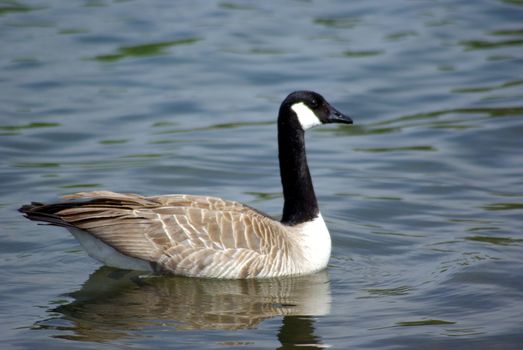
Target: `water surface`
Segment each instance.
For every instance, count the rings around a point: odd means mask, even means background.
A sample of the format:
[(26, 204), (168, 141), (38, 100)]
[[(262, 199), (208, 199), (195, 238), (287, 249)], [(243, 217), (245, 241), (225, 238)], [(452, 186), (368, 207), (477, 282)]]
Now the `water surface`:
[[(121, 348), (180, 349), (405, 348), (518, 349), (523, 341), (523, 231), (523, 24), (523, 2), (514, 0), (454, 1), (290, 1), (286, 2), (194, 1), (13, 1), (0, 1), (0, 154), (0, 279), (0, 341), (2, 349), (112, 349)], [(206, 194), (239, 200), (278, 217), (282, 204), (278, 169), (275, 120), (280, 101), (294, 89), (314, 89), (355, 120), (355, 126), (330, 126), (307, 133), (309, 162), (322, 212), (333, 237), (333, 254), (327, 271), (312, 276), (258, 281), (222, 281), (148, 276), (103, 267), (88, 257), (66, 230), (36, 225), (22, 218), (15, 208), (30, 201), (53, 201), (67, 193), (106, 189), (144, 194), (179, 193)]]

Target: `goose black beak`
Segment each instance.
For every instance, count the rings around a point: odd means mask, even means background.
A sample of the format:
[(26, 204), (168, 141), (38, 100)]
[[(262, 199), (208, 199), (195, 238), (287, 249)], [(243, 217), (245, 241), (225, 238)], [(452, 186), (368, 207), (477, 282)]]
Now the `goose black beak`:
[(349, 116), (345, 115), (337, 110), (333, 107), (329, 105), (330, 112), (328, 118), (326, 122), (329, 123), (353, 124), (353, 121)]

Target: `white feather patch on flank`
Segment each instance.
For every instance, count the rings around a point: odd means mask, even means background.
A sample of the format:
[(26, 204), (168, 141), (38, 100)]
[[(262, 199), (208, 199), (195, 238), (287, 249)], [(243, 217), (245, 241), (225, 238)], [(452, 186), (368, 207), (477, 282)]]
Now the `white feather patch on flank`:
[(322, 270), (327, 266), (331, 252), (331, 238), (327, 227), (320, 213), (316, 218), (311, 221), (301, 224), (297, 227), (303, 248), (304, 257), (309, 266), (306, 266), (310, 272)]
[(292, 104), (291, 108), (296, 114), (301, 125), (303, 130), (306, 130), (315, 126), (323, 124), (315, 114), (307, 105), (302, 102)]
[(154, 272), (149, 262), (144, 260), (124, 255), (109, 245), (100, 240), (91, 234), (79, 229), (73, 228), (68, 229), (79, 242), (81, 245), (91, 257), (105, 264), (105, 265), (122, 269)]

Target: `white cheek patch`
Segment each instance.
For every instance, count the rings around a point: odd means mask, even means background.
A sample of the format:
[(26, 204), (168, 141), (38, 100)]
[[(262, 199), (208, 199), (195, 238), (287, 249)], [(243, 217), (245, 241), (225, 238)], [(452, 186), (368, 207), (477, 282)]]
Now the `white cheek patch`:
[(303, 130), (306, 130), (312, 127), (322, 124), (320, 120), (310, 108), (302, 102), (291, 105), (291, 108), (296, 114), (301, 125)]

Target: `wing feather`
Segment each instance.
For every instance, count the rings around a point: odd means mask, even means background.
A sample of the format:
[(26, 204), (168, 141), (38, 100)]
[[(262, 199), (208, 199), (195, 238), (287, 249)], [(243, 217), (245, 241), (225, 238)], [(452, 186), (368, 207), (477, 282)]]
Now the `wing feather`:
[(54, 219), (59, 218), (64, 226), (71, 226), (86, 231), (125, 255), (153, 262), (165, 270), (178, 274), (196, 276), (233, 276), (233, 272), (241, 277), (253, 277), (268, 268), (267, 259), (275, 259), (276, 255), (288, 253), (290, 240), (284, 238), (288, 234), (279, 222), (243, 204), (214, 197), (179, 195), (144, 197), (133, 194), (122, 194), (104, 191), (78, 193), (67, 196), (68, 199), (90, 199), (82, 202), (59, 203), (55, 205), (56, 211), (50, 214)]

